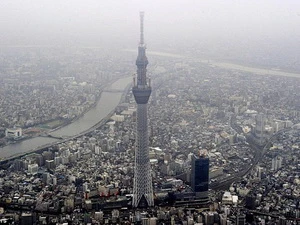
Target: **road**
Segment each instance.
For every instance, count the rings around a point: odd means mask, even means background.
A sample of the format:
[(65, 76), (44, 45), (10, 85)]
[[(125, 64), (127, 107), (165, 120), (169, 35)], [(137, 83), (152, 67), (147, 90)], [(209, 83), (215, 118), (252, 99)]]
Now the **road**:
[[(259, 146), (252, 142), (249, 143), (249, 146), (255, 151), (255, 155), (250, 166), (247, 168), (231, 176), (225, 178), (217, 182), (210, 185), (210, 188), (216, 190), (221, 190), (228, 189), (229, 186), (234, 182), (241, 180), (241, 178), (248, 174), (259, 162), (267, 149), (271, 140), (263, 147)], [(242, 133), (242, 128), (236, 124), (236, 118), (233, 114), (230, 120), (230, 122), (231, 128), (235, 130), (238, 134)]]
[[(279, 131), (271, 136), (268, 140), (266, 144), (262, 146), (257, 145), (251, 141), (248, 140), (249, 145), (254, 151), (255, 149), (255, 155), (251, 165), (247, 168), (234, 175), (223, 179), (218, 182), (214, 183), (210, 185), (210, 188), (214, 190), (221, 190), (228, 189), (229, 186), (234, 182), (238, 182), (243, 177), (250, 173), (251, 171), (262, 159), (267, 150), (271, 147), (272, 143), (276, 137), (281, 134), (291, 129), (292, 128), (288, 128)], [(242, 133), (242, 128), (236, 124), (236, 120), (235, 116), (232, 116), (231, 119), (230, 123), (232, 128), (238, 133)]]

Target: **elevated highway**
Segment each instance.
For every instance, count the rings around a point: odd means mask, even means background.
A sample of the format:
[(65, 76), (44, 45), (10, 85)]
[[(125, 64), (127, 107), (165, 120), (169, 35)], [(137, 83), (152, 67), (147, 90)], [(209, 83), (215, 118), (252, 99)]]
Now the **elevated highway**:
[[(270, 137), (266, 144), (263, 146), (256, 145), (255, 143), (250, 141), (248, 142), (250, 147), (254, 150), (255, 150), (255, 155), (251, 165), (247, 168), (243, 170), (232, 176), (227, 177), (218, 181), (214, 183), (210, 184), (210, 189), (217, 190), (224, 190), (228, 189), (233, 182), (237, 182), (241, 180), (241, 178), (249, 173), (262, 159), (267, 150), (270, 148), (273, 141), (276, 138), (281, 134), (286, 131), (290, 129), (290, 128), (279, 131)], [(237, 133), (241, 133), (242, 131), (241, 127), (239, 127), (236, 123), (235, 115), (234, 117), (233, 115), (230, 121), (231, 125), (231, 126)]]

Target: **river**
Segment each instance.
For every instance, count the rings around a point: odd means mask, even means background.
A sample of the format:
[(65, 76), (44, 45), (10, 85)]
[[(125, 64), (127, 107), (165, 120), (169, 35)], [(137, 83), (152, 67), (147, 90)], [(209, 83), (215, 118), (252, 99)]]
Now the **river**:
[[(65, 126), (51, 133), (52, 135), (57, 136), (69, 137), (77, 135), (89, 129), (94, 126), (107, 116), (108, 114), (116, 108), (120, 101), (123, 93), (128, 85), (132, 81), (132, 77), (126, 77), (118, 80), (105, 89), (108, 90), (113, 90), (113, 92), (107, 91), (103, 91), (100, 98), (97, 103), (95, 107), (86, 112), (83, 116), (79, 118), (72, 123)], [(35, 137), (17, 143), (8, 145), (0, 149), (0, 158), (4, 159), (9, 158), (13, 156), (28, 152), (48, 144), (55, 143), (58, 141), (54, 138), (42, 137)]]

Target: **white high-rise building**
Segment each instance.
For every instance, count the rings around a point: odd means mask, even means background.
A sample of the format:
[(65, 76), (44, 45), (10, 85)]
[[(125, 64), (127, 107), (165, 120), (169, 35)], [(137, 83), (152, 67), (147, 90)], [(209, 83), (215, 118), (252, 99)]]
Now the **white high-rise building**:
[(271, 170), (275, 171), (279, 170), (282, 166), (283, 158), (280, 156), (278, 156), (272, 159), (272, 166)]
[(36, 164), (32, 164), (28, 165), (28, 172), (31, 174), (36, 174), (38, 171), (38, 167), (39, 169), (38, 164), (34, 163)]

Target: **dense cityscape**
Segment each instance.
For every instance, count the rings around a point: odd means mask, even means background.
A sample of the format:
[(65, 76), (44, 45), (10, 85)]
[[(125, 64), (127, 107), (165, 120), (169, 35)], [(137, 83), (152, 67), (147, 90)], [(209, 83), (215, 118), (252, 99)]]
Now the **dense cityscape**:
[[(109, 83), (119, 77), (123, 68), (129, 69), (129, 64), (123, 59), (120, 63), (120, 68), (113, 67), (113, 60), (119, 60), (117, 56), (113, 56), (102, 52), (99, 55), (99, 50), (78, 49), (73, 49), (69, 51), (60, 49), (44, 49), (42, 50), (34, 48), (17, 48), (13, 51), (9, 48), (3, 48), (1, 59), (1, 100), (0, 111), (1, 115), (0, 122), (0, 146), (22, 139), (40, 135), (71, 122), (93, 107), (99, 98), (103, 89)], [(7, 129), (12, 132), (14, 138), (5, 138)], [(22, 135), (17, 135), (18, 128), (21, 128)], [(58, 50), (61, 52), (59, 57), (56, 55)], [(69, 54), (73, 54), (71, 58)]]
[[(183, 63), (181, 59), (158, 56), (151, 56), (154, 65), (151, 70), (153, 91), (149, 109), (149, 155), (151, 164), (155, 204), (153, 208), (138, 211), (131, 208), (134, 166), (135, 121), (136, 109), (132, 91), (127, 92), (111, 118), (102, 126), (87, 134), (22, 157), (2, 163), (1, 178), (1, 189), (2, 221), (19, 221), (23, 224), (31, 224), (26, 221), (37, 224), (89, 223), (96, 224), (124, 224), (139, 221), (145, 224), (245, 224), (245, 221), (260, 224), (296, 224), (299, 217), (299, 124), (299, 79), (281, 76), (265, 76), (236, 71), (226, 70), (190, 59)], [(191, 155), (198, 154), (199, 150), (206, 153), (210, 161), (210, 176), (209, 202), (203, 205), (199, 204), (190, 187)], [(263, 134), (257, 135), (257, 121), (260, 116), (264, 124)]]
[[(198, 57), (198, 53), (192, 53), (190, 49), (178, 54), (163, 52), (147, 52), (144, 40), (144, 13), (140, 12), (140, 37), (137, 52), (129, 50), (105, 51), (95, 48), (74, 48), (66, 49), (47, 47), (23, 47), (3, 48), (0, 57), (0, 224), (38, 225), (93, 224), (190, 225), (242, 225), (246, 224), (273, 225), (300, 225), (300, 74), (282, 71), (277, 68), (258, 68)], [(117, 107), (110, 105), (111, 109), (106, 109), (100, 119), (90, 118), (92, 125), (83, 131), (81, 126), (74, 134), (61, 129), (82, 120), (86, 114), (98, 108), (100, 101), (109, 102), (113, 94), (118, 101)], [(28, 150), (20, 148), (25, 141), (38, 143), (37, 138), (46, 138), (45, 142)]]

